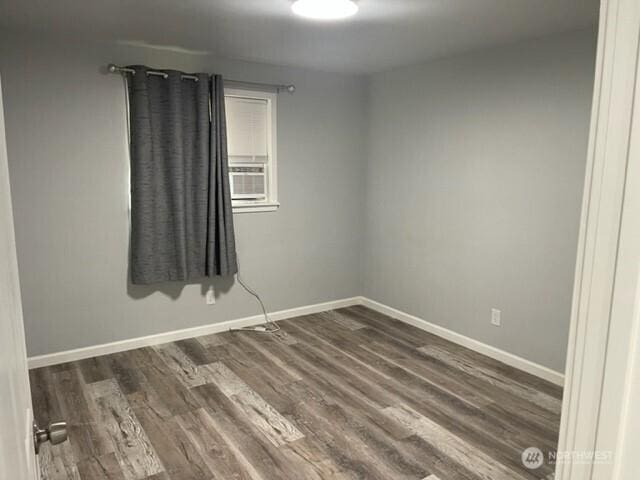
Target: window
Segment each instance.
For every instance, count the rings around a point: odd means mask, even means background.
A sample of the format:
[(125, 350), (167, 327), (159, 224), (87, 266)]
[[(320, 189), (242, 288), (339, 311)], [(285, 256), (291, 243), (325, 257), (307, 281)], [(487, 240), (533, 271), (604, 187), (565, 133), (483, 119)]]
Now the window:
[(278, 208), (277, 193), (276, 136), (276, 94), (243, 90), (225, 89), (225, 98), (230, 185), (233, 209), (234, 213), (274, 211)]

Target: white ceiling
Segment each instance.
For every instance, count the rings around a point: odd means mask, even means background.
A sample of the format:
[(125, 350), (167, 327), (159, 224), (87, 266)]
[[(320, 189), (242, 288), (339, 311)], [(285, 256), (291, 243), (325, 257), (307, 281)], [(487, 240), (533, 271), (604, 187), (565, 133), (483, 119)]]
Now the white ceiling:
[(151, 44), (157, 46), (209, 52), (216, 55), (276, 64), (305, 66), (324, 70), (357, 73), (370, 73), (446, 55), (553, 33), (588, 27), (597, 20), (598, 0), (359, 0), (360, 12), (350, 19), (334, 22), (316, 22), (295, 17), (291, 12), (289, 0), (0, 0), (0, 27), (38, 32), (62, 33), (82, 38)]

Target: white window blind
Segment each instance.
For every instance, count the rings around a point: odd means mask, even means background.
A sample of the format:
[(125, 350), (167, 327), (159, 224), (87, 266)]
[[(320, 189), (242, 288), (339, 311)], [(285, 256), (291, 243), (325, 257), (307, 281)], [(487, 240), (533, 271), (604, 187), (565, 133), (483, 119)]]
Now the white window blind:
[(276, 96), (270, 93), (239, 90), (225, 90), (225, 99), (227, 130), (227, 143), (232, 204), (236, 213), (270, 211), (274, 210), (279, 206), (277, 199), (276, 157), (275, 153), (276, 139)]
[(258, 161), (265, 162), (268, 158), (268, 105), (267, 100), (233, 97), (227, 97), (226, 102), (228, 138), (228, 153), (232, 161)]

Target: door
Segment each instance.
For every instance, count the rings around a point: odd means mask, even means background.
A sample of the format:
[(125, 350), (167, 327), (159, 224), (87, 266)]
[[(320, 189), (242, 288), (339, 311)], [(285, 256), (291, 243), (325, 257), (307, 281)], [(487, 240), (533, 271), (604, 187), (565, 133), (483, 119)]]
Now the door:
[(33, 418), (30, 395), (19, 280), (18, 274), (7, 158), (1, 88), (0, 82), (0, 429), (0, 479), (33, 480), (37, 479), (36, 457), (34, 452), (33, 429)]

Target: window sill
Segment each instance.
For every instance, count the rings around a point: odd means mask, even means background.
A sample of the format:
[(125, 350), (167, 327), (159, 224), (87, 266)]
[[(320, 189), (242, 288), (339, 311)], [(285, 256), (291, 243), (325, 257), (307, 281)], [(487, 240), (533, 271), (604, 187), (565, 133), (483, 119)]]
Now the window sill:
[(271, 202), (269, 203), (252, 204), (240, 205), (234, 205), (232, 209), (234, 214), (241, 213), (248, 213), (271, 212), (276, 211), (279, 207), (281, 203), (275, 202)]

